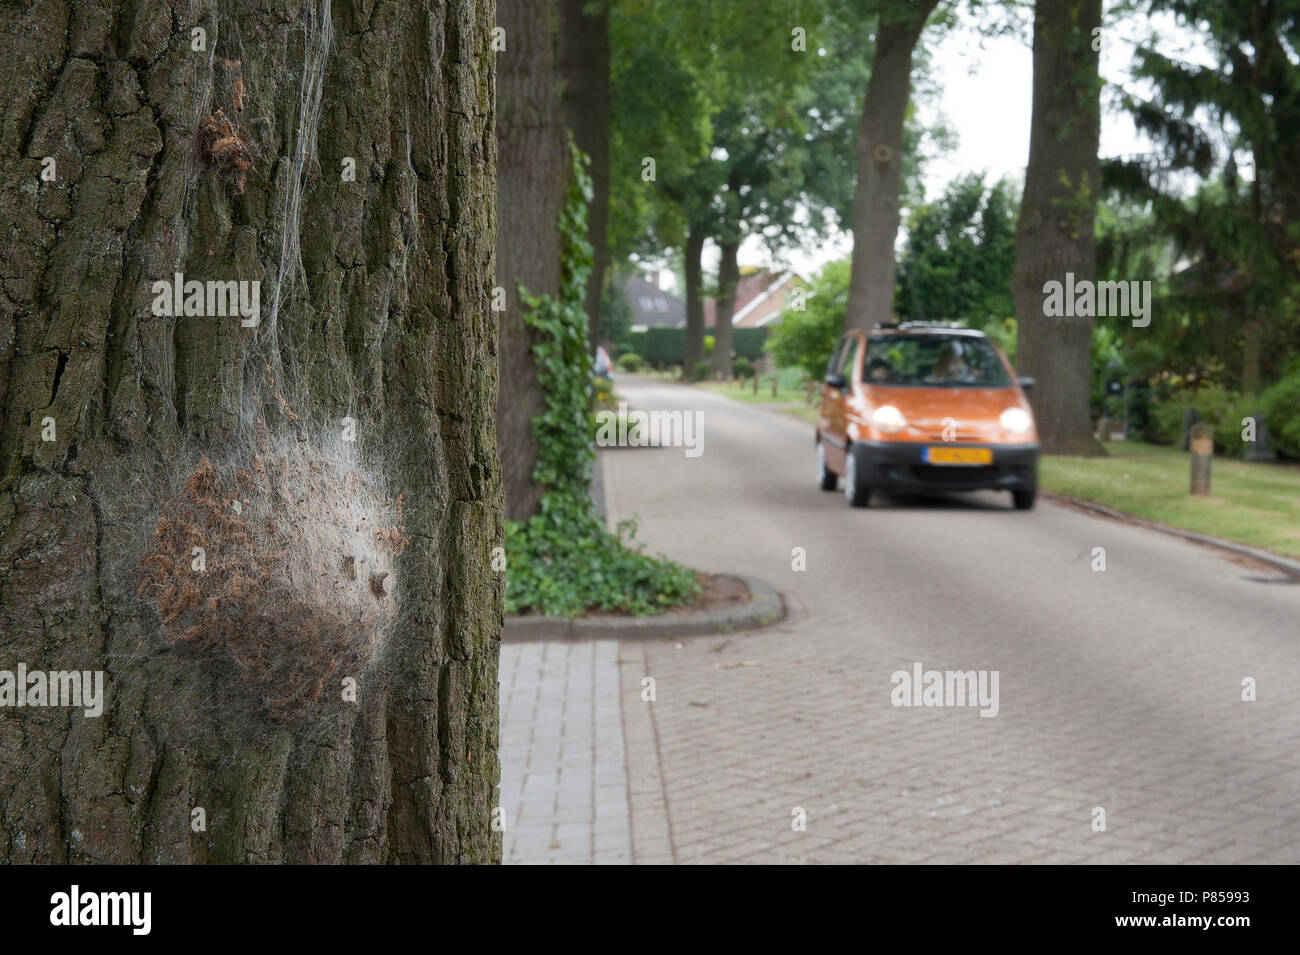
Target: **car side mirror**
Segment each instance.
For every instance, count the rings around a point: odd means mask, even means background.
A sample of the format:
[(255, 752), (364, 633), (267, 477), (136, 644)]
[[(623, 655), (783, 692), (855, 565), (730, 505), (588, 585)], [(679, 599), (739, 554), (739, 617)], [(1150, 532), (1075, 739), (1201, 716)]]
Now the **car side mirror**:
[(836, 372), (831, 372), (826, 375), (825, 382), (829, 386), (838, 390), (843, 390), (847, 387), (847, 382), (844, 375)]
[(1018, 379), (1018, 383), (1022, 390), (1026, 392), (1030, 391), (1035, 386), (1036, 382), (1034, 378), (1029, 376), (1020, 376)]

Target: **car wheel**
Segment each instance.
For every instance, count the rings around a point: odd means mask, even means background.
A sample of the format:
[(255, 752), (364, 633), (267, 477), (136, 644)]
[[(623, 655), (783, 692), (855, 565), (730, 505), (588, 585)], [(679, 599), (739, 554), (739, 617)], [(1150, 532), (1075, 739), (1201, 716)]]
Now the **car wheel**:
[(870, 489), (863, 485), (861, 477), (859, 473), (857, 448), (850, 447), (846, 455), (845, 487), (844, 489), (845, 497), (849, 505), (853, 507), (865, 507), (869, 505), (869, 499)]
[(1036, 489), (1012, 491), (1015, 510), (1029, 510), (1034, 508), (1036, 497)]
[(825, 458), (824, 444), (819, 441), (816, 446), (817, 466), (817, 481), (820, 488), (824, 491), (835, 491), (837, 484), (837, 475), (828, 469)]

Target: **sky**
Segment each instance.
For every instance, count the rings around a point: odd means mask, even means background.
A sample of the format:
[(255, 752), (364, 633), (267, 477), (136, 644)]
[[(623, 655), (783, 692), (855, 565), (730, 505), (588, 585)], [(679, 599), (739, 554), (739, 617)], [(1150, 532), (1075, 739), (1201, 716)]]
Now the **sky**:
[[(1008, 174), (1020, 180), (1027, 162), (1032, 98), (1032, 54), (1029, 38), (981, 38), (963, 4), (959, 26), (943, 32), (932, 27), (923, 41), (930, 44), (931, 81), (939, 90), (936, 103), (920, 112), (924, 125), (941, 113), (958, 139), (955, 150), (927, 162), (923, 177), (927, 198), (937, 197), (951, 180), (972, 171), (986, 171), (989, 183)], [(1180, 29), (1168, 15), (1152, 19), (1133, 16), (1121, 22), (1106, 18), (1101, 38), (1101, 73), (1107, 83), (1133, 87), (1129, 71), (1135, 42), (1154, 31), (1162, 50), (1202, 62), (1210, 62), (1196, 36)], [(1145, 152), (1150, 148), (1126, 114), (1119, 112), (1103, 90), (1100, 156), (1109, 157)], [(851, 253), (851, 234), (839, 233), (816, 246), (788, 254), (785, 262), (809, 278), (825, 263)], [(739, 258), (742, 266), (772, 265), (760, 240), (752, 236), (742, 247)], [(703, 262), (707, 273), (717, 269), (718, 249), (707, 245)]]

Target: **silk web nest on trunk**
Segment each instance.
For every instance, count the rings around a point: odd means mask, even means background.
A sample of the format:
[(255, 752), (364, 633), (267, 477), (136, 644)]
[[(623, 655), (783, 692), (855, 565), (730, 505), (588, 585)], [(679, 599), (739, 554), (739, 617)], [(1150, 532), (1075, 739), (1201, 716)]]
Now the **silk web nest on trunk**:
[(245, 96), (241, 60), (223, 59), (222, 66), (226, 79), (233, 119), (227, 117), (223, 108), (218, 108), (214, 114), (202, 120), (196, 133), (195, 144), (201, 160), (232, 186), (235, 194), (242, 195), (245, 191), (248, 174), (252, 170), (257, 157), (256, 150), (247, 129), (242, 122)]
[(358, 680), (377, 654), (396, 617), (396, 559), (409, 543), (403, 532), (401, 498), (387, 499), (378, 480), (357, 464), (354, 443), (340, 441), (321, 447), (292, 436), (273, 441), (261, 425), (256, 450), (241, 459), (215, 464), (205, 456), (184, 476), (183, 484), (161, 505), (147, 555), (140, 562), (139, 594), (156, 609), (165, 642), (208, 667), (217, 701), (224, 706), (240, 701), (250, 704), (262, 718), (281, 724), (317, 719), (341, 708), (345, 677)]

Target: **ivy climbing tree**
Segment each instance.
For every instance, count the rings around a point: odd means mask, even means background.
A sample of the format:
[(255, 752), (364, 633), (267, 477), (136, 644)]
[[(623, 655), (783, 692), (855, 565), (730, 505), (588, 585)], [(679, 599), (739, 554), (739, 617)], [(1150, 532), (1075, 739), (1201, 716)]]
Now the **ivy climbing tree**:
[(531, 423), (538, 450), (532, 478), (541, 491), (537, 512), (527, 520), (507, 522), (507, 611), (536, 612), (557, 616), (574, 616), (593, 608), (647, 614), (687, 601), (699, 592), (694, 573), (670, 562), (650, 557), (630, 546), (636, 525), (626, 520), (611, 534), (593, 511), (590, 490), (595, 449), (592, 417), (592, 362), (584, 300), (592, 263), (592, 247), (587, 234), (587, 207), (593, 191), (583, 155), (571, 144), (571, 180), (559, 220), (562, 248), (559, 295), (533, 295), (521, 286), (518, 293), (525, 307), (524, 320), (533, 335), (532, 355), (546, 407)]

